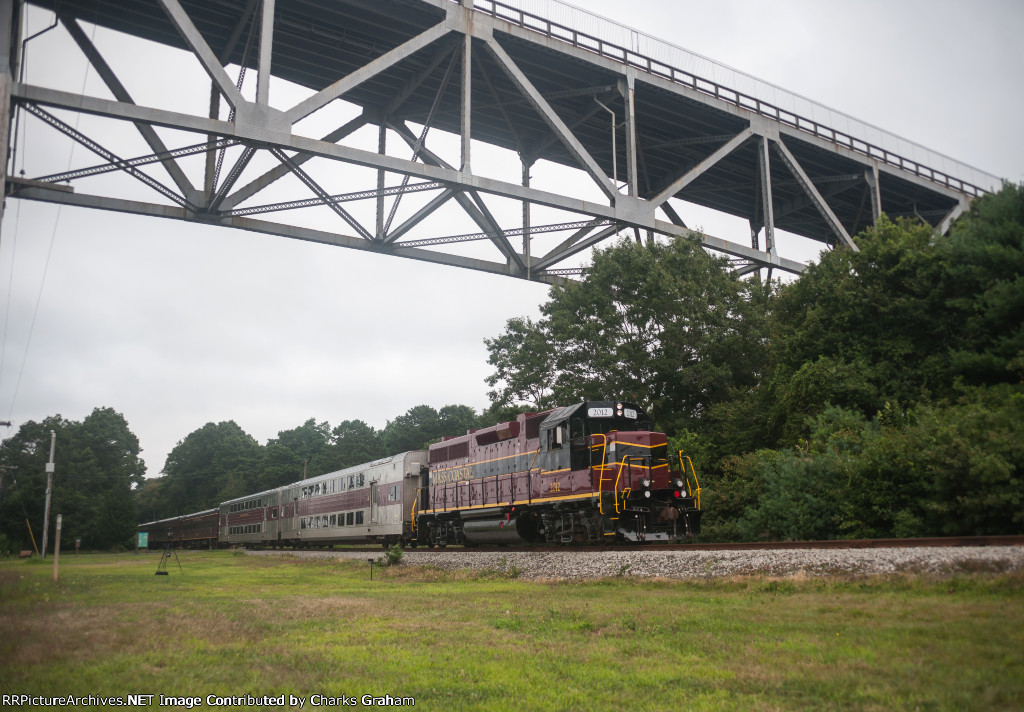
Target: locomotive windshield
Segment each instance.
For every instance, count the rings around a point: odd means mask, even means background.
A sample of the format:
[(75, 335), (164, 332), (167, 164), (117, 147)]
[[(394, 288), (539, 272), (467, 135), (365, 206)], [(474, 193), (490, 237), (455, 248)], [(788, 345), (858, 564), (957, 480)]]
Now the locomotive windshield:
[(547, 416), (541, 425), (541, 430), (546, 433), (544, 440), (550, 449), (559, 449), (568, 441), (584, 446), (585, 439), (592, 435), (609, 433), (613, 431), (645, 431), (651, 429), (651, 424), (645, 412), (635, 405), (618, 401), (589, 401), (557, 409)]

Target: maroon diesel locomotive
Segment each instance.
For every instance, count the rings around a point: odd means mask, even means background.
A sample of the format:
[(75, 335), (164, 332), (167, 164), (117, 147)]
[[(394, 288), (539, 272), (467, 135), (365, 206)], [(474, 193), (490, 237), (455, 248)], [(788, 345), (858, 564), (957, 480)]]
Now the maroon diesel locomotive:
[(635, 404), (611, 401), (589, 401), (545, 412), (522, 414), (512, 421), (449, 438), (420, 451), (399, 454), (221, 503), (220, 508), (140, 525), (139, 530), (150, 533), (150, 546), (317, 546), (363, 542), (432, 546), (524, 543), (598, 543), (617, 539), (634, 542), (675, 540), (699, 535), (701, 518), (699, 483), (691, 462), (680, 453), (670, 460), (666, 434), (651, 431), (648, 416)]
[(651, 431), (648, 417), (638, 405), (616, 401), (588, 401), (542, 413), (520, 415), (516, 420), (447, 439), (429, 447), (429, 478), (413, 513), (417, 543), (430, 545), (539, 542), (570, 544), (598, 543), (616, 538), (634, 542), (674, 540), (699, 535), (701, 515), (697, 477), (690, 460), (677, 452), (679, 470), (672, 470), (666, 434)]

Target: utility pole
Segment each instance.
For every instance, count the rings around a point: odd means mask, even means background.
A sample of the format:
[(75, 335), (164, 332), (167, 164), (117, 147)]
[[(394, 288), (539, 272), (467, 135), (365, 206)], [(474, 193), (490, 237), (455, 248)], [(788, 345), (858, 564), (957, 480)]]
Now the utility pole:
[(52, 487), (52, 480), (54, 472), (55, 431), (51, 430), (51, 443), (49, 461), (46, 467), (47, 479), (47, 483), (44, 512), (44, 525), (42, 537), (42, 544), (41, 557), (45, 560), (48, 536), (48, 529), (50, 506)]

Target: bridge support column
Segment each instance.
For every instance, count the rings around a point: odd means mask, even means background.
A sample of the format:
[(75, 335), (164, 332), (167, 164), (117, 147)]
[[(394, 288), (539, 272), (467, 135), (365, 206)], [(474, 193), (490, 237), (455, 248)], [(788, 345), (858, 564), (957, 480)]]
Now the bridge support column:
[(760, 190), (760, 208), (765, 234), (765, 251), (774, 257), (775, 253), (774, 220), (774, 213), (772, 193), (768, 139), (761, 135), (758, 139), (758, 178)]
[(624, 112), (627, 170), (628, 194), (634, 197), (638, 195), (637, 162), (636, 122), (634, 101), (635, 87), (634, 75), (630, 74), (623, 80), (619, 79), (619, 89), (622, 94), (625, 108)]
[(873, 224), (877, 224), (879, 218), (881, 214), (881, 202), (879, 184), (879, 173), (877, 163), (875, 163), (869, 168), (865, 169), (864, 176), (869, 190), (871, 203)]
[(17, 62), (17, 53), (20, 47), (20, 24), (15, 6), (15, 0), (0, 0), (0, 187), (4, 192), (0, 196), (0, 225), (2, 223), (7, 192), (6, 182), (8, 173), (8, 162), (10, 155), (11, 134), (10, 130), (12, 114), (11, 105), (11, 91), (14, 69)]
[[(383, 192), (385, 188), (386, 176), (386, 172), (382, 169), (378, 169), (377, 184), (376, 213), (376, 226), (375, 235), (377, 240), (383, 241), (385, 237), (384, 230), (385, 226), (384, 217), (384, 196)], [(378, 152), (381, 156), (386, 155), (386, 139), (387, 123), (385, 117), (381, 116), (378, 133)]]
[[(461, 168), (462, 173), (471, 173), (471, 112), (472, 100), (471, 89), (472, 67), (472, 33), (467, 33), (463, 39), (464, 45), (462, 63), (461, 112), (462, 147)], [(469, 8), (472, 9), (472, 3), (469, 3)]]
[[(531, 223), (531, 203), (526, 200), (522, 200), (523, 243), (523, 259), (525, 266), (527, 279), (531, 279), (531, 237), (530, 233)], [(530, 188), (530, 170), (534, 162), (528, 159), (524, 156), (522, 159), (522, 185), (526, 188)]]

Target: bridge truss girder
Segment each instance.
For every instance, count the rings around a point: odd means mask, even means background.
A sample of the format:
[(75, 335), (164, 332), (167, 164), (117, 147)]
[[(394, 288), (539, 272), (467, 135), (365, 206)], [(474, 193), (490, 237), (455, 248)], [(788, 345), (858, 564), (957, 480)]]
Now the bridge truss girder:
[[(247, 0), (226, 45), (215, 52), (179, 0), (158, 0), (168, 20), (211, 80), (211, 115), (139, 106), (74, 16), (57, 8), (60, 22), (114, 98), (85, 96), (15, 81), (17, 56), (0, 78), (0, 101), (5, 117), (11, 104), (89, 149), (103, 161), (96, 165), (30, 179), (6, 178), (7, 194), (19, 198), (224, 226), (551, 283), (577, 272), (570, 259), (622, 231), (691, 238), (732, 258), (742, 273), (764, 268), (800, 273), (804, 264), (779, 255), (775, 218), (796, 213), (818, 215), (822, 242), (857, 249), (849, 234), (869, 220), (846, 226), (829, 204), (829, 196), (859, 190), (872, 221), (881, 213), (880, 173), (893, 174), (893, 169), (849, 152), (846, 158), (862, 167), (859, 172), (836, 175), (809, 174), (792, 144), (816, 142), (744, 110), (714, 105), (732, 118), (730, 132), (654, 143), (638, 129), (648, 119), (637, 107), (637, 89), (682, 92), (658, 79), (576, 49), (557, 47), (577, 60), (593, 63), (614, 82), (547, 92), (506, 46), (509, 37), (537, 41), (524, 30), (474, 11), (472, 1), (423, 0), (443, 12), (440, 20), (284, 110), (269, 103), (276, 16), (274, 0)], [(671, 202), (729, 190), (754, 193), (750, 245), (689, 229)], [(357, 117), (316, 140), (293, 132), (296, 123), (390, 71), (408, 66), (405, 85), (384, 104), (364, 105)], [(491, 178), (473, 172), (473, 117), (480, 106), (503, 117), (523, 164), (521, 182)], [(56, 109), (132, 124), (152, 152), (126, 158), (53, 114)], [(584, 173), (598, 190), (596, 200), (530, 187), (530, 166), (554, 152)], [(116, 170), (144, 183), (164, 200), (151, 202), (80, 192), (65, 183)], [(376, 170), (376, 186), (332, 194), (303, 165), (311, 161)], [(224, 67), (248, 28), (249, 41), (258, 45), (256, 100), (248, 100)], [(480, 231), (451, 235), (421, 234), (424, 221), (438, 210), (456, 205)], [(328, 207), (340, 222), (317, 229), (251, 217), (258, 214), (282, 215), (311, 205)], [(438, 116), (459, 127), (459, 161), (447, 161), (427, 145), (428, 133)], [(402, 115), (405, 103), (435, 84), (433, 101), (419, 135)], [(652, 180), (645, 167), (658, 150), (680, 152), (677, 174)], [(542, 138), (525, 138), (511, 112), (522, 112), (527, 105), (549, 132)], [(966, 204), (965, 197), (947, 188), (927, 184), (949, 204), (936, 222), (945, 227)], [(0, 33), (20, 47), (13, 0), (0, 0)], [(728, 161), (735, 162), (741, 151), (755, 151), (751, 163), (752, 187), (721, 168)], [(286, 175), (297, 179), (307, 194), (287, 200), (264, 198)], [(609, 114), (610, 155), (594, 157), (593, 125)], [(490, 243), (495, 254), (488, 259), (438, 249), (468, 242)], [(366, 125), (379, 127), (377, 151), (345, 142)], [(416, 192), (432, 196), (392, 228), (401, 199)], [(194, 182), (180, 164), (181, 157), (201, 154), (206, 156), (204, 175)], [(157, 132), (158, 127), (196, 135), (196, 141), (170, 149)], [(343, 207), (358, 200), (375, 201), (374, 226)], [(253, 160), (264, 154), (275, 158), (275, 166), (239, 184)], [(531, 226), (531, 208), (554, 208), (564, 221)], [(495, 197), (520, 202), (523, 210), (514, 220), (489, 205)], [(411, 159), (387, 150), (388, 131), (414, 151)], [(538, 255), (535, 238), (565, 232), (567, 236)], [(569, 111), (559, 101), (591, 99)], [(923, 178), (899, 174), (900, 180), (922, 185)], [(772, 191), (788, 188), (793, 196), (780, 200)], [(222, 100), (231, 108), (226, 121), (219, 116)], [(226, 162), (228, 148), (241, 148), (238, 156)], [(387, 185), (387, 177), (401, 177), (401, 185)], [(623, 136), (621, 152), (614, 142)]]

